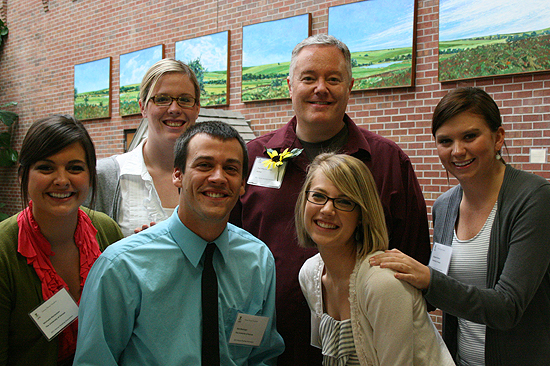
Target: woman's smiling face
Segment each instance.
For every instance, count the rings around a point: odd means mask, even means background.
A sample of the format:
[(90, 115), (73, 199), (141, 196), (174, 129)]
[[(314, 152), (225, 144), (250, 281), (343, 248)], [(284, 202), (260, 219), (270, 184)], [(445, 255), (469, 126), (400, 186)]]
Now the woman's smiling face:
[(474, 179), (482, 177), (487, 174), (491, 174), (495, 168), (501, 167), (501, 162), (496, 159), (496, 154), (501, 149), (504, 142), (504, 130), (501, 126), (496, 132), (491, 131), (487, 123), (482, 116), (468, 112), (463, 112), (448, 120), (438, 128), (435, 135), (437, 151), (440, 159), (445, 168), (462, 183)]
[(196, 99), (195, 106), (188, 108), (184, 108), (178, 105), (177, 101), (172, 101), (170, 105), (166, 106), (157, 106), (151, 98), (147, 103), (147, 105), (143, 105), (140, 99), (140, 105), (142, 116), (148, 120), (148, 140), (157, 142), (163, 144), (170, 142), (172, 146), (180, 135), (196, 122), (200, 108), (198, 98), (201, 96), (195, 96), (195, 90), (192, 82), (188, 76), (182, 73), (171, 72), (163, 75), (156, 84), (151, 95), (156, 96), (161, 94), (170, 96), (176, 98), (182, 96), (189, 96)]
[(38, 220), (45, 215), (59, 217), (75, 214), (87, 196), (90, 188), (90, 174), (86, 161), (86, 153), (81, 144), (77, 142), (68, 146), (57, 153), (37, 162), (30, 166), (28, 181), (28, 194), (33, 203), (33, 215)]
[[(353, 211), (348, 212), (336, 209), (333, 200), (329, 200), (323, 205), (318, 205), (306, 200), (304, 211), (305, 229), (311, 238), (320, 248), (325, 247), (329, 247), (356, 246), (354, 237), (355, 231), (360, 222), (360, 211), (357, 206)], [(322, 172), (318, 171), (313, 177), (309, 191), (314, 191), (325, 195), (332, 198), (347, 198), (340, 191)]]

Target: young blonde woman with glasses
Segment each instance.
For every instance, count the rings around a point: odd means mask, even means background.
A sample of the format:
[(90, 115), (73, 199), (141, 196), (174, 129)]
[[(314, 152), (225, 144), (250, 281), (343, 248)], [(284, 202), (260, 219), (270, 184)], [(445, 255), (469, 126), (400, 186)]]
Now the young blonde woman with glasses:
[(304, 247), (317, 247), (320, 253), (305, 261), (299, 275), (300, 285), (310, 307), (312, 319), (311, 344), (322, 349), (324, 365), (432, 365), (437, 366), (454, 365), (450, 355), (427, 313), (425, 302), (420, 292), (410, 285), (395, 278), (393, 271), (370, 266), (368, 258), (388, 248), (388, 240), (383, 211), (374, 181), (367, 167), (360, 160), (347, 155), (321, 154), (315, 158), (310, 167), (296, 206), (296, 227), (300, 245)]
[(200, 87), (192, 70), (183, 62), (171, 59), (163, 59), (152, 66), (145, 75), (141, 83), (139, 103), (142, 115), (148, 121), (148, 137), (132, 151), (100, 160), (98, 166), (99, 189), (95, 209), (106, 213), (118, 222), (125, 236), (129, 235), (154, 223), (162, 221), (169, 217), (178, 203), (178, 193), (172, 182), (174, 155), (173, 149), (176, 139), (197, 120), (200, 108)]

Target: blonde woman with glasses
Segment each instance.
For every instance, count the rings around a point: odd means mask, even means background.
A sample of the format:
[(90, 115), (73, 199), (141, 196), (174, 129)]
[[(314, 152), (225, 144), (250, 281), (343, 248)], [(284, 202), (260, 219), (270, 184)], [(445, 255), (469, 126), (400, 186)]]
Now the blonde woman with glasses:
[(347, 155), (321, 154), (315, 158), (310, 167), (296, 205), (296, 227), (300, 245), (304, 247), (317, 247), (320, 253), (305, 261), (299, 275), (300, 285), (310, 307), (312, 319), (311, 344), (322, 349), (324, 365), (432, 365), (437, 366), (454, 365), (450, 355), (427, 313), (425, 302), (420, 292), (410, 285), (395, 278), (393, 271), (370, 266), (368, 258), (388, 248), (388, 240), (383, 211), (376, 186), (369, 170), (360, 160)]
[(100, 160), (97, 167), (99, 184), (95, 209), (106, 213), (118, 222), (125, 236), (130, 235), (150, 225), (168, 219), (178, 203), (178, 193), (172, 182), (174, 155), (173, 151), (175, 142), (180, 135), (196, 122), (200, 108), (200, 89), (196, 76), (187, 64), (173, 59), (163, 59), (152, 66), (145, 75), (141, 83), (139, 103), (142, 115), (148, 121), (148, 137), (132, 151)]

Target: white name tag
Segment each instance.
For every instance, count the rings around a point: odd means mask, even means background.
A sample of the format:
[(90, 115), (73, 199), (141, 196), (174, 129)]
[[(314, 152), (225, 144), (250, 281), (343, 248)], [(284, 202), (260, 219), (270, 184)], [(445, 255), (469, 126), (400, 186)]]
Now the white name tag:
[(250, 174), (247, 183), (253, 185), (265, 187), (270, 188), (274, 188), (279, 189), (281, 186), (285, 172), (287, 164), (287, 162), (283, 162), (280, 166), (269, 169), (262, 163), (265, 161), (270, 159), (262, 157), (256, 157)]
[(250, 315), (241, 313), (238, 313), (229, 342), (231, 344), (235, 344), (253, 346), (259, 346), (261, 342), (267, 326), (269, 319), (268, 317)]
[(29, 315), (49, 341), (55, 337), (75, 320), (78, 315), (78, 306), (72, 297), (65, 288), (63, 288), (49, 299), (32, 311)]
[(447, 274), (450, 264), (452, 253), (452, 247), (448, 246), (438, 243), (434, 243), (430, 259), (428, 266), (442, 273)]

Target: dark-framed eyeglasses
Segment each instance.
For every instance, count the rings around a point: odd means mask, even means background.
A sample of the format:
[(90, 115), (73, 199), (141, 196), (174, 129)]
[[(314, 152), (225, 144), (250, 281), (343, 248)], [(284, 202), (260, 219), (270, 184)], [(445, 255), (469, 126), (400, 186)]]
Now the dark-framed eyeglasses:
[(194, 97), (187, 95), (177, 97), (173, 97), (169, 95), (164, 94), (160, 94), (154, 96), (150, 98), (155, 105), (164, 107), (171, 105), (173, 101), (176, 101), (178, 105), (182, 108), (191, 108), (195, 105), (196, 101)]
[(333, 206), (337, 209), (341, 211), (350, 212), (354, 210), (357, 205), (357, 203), (346, 198), (332, 198), (322, 193), (315, 191), (310, 190), (306, 191), (307, 195), (307, 201), (317, 205), (325, 205), (330, 199), (333, 203)]

